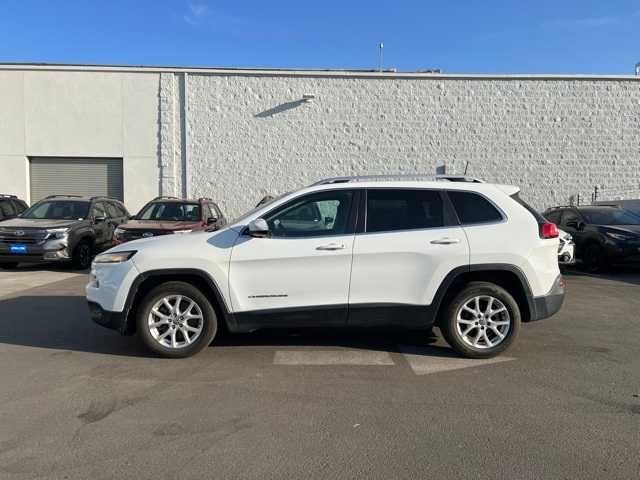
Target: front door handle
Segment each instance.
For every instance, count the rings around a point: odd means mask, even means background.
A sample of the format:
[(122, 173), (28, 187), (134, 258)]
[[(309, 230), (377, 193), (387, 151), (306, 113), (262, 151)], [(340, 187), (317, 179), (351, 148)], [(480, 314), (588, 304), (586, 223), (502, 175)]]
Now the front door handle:
[(444, 245), (455, 244), (460, 243), (460, 240), (456, 238), (451, 238), (446, 237), (434, 240), (433, 240), (429, 243), (433, 244)]
[(316, 250), (330, 251), (341, 250), (345, 249), (345, 245), (344, 244), (330, 243), (329, 244), (323, 245), (316, 247)]

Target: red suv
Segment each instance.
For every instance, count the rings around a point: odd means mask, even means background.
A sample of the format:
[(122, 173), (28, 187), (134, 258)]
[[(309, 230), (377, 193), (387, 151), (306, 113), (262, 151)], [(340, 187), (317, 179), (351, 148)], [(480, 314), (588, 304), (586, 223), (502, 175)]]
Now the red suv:
[(188, 233), (201, 230), (216, 230), (225, 225), (227, 221), (217, 204), (208, 198), (201, 198), (197, 200), (187, 200), (174, 197), (156, 197), (142, 208), (138, 214), (134, 216), (126, 223), (120, 225), (114, 232), (114, 245), (137, 239), (170, 234)]

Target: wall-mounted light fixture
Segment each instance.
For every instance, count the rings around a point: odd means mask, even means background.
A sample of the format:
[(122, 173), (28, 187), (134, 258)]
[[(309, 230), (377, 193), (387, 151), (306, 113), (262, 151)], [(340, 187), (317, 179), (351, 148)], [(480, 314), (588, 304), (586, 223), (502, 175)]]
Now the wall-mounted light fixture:
[(303, 94), (302, 99), (305, 102), (310, 102), (316, 98), (316, 95), (314, 94)]

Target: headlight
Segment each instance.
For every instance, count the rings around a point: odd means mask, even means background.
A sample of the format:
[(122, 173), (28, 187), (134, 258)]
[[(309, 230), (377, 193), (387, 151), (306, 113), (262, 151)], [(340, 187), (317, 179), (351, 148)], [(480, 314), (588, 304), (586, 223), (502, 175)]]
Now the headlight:
[(606, 235), (611, 238), (617, 240), (621, 241), (625, 241), (634, 239), (634, 237), (629, 235), (621, 234), (617, 233), (607, 232)]
[(94, 258), (94, 263), (99, 264), (107, 264), (120, 263), (128, 261), (137, 251), (119, 251), (121, 252), (104, 253), (99, 255)]
[(66, 238), (68, 234), (69, 228), (58, 228), (56, 229), (47, 229), (46, 231), (46, 235), (45, 239), (47, 240), (52, 239), (62, 239)]
[(192, 229), (187, 229), (183, 230), (176, 230), (172, 232), (175, 234), (180, 234), (191, 233), (192, 231)]

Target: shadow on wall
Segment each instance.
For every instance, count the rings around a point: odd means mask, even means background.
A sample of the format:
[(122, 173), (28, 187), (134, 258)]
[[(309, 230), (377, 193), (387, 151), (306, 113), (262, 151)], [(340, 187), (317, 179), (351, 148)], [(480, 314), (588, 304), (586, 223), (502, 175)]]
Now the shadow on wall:
[(276, 106), (272, 108), (256, 114), (254, 117), (257, 118), (266, 118), (271, 117), (277, 114), (296, 108), (306, 102), (303, 100), (295, 100), (297, 101), (286, 102)]

